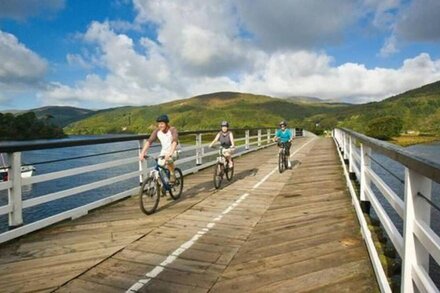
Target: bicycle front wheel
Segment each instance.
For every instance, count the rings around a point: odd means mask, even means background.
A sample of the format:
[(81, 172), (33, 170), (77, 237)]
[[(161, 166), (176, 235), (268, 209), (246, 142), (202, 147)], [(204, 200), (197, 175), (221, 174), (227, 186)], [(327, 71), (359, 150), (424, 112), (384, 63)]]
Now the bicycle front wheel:
[(231, 181), (233, 177), (234, 173), (234, 167), (232, 167), (232, 168), (228, 166), (229, 167), (225, 168), (225, 174), (228, 181)]
[(143, 181), (140, 191), (139, 197), (140, 203), (140, 207), (143, 213), (149, 215), (153, 214), (156, 210), (159, 203), (160, 197), (160, 187), (157, 181), (150, 177)]
[(179, 199), (181, 195), (182, 194), (184, 181), (183, 174), (180, 168), (175, 168), (175, 172), (176, 180), (174, 184), (171, 187), (169, 191), (171, 197), (175, 200)]
[(279, 173), (282, 173), (284, 170), (285, 164), (284, 166), (285, 161), (284, 157), (286, 156), (282, 153), (279, 153), (278, 160), (278, 165)]
[(219, 189), (221, 185), (221, 183), (223, 179), (223, 170), (224, 166), (222, 164), (218, 163), (215, 167), (214, 172), (214, 178), (213, 176), (214, 183), (214, 187), (217, 189)]

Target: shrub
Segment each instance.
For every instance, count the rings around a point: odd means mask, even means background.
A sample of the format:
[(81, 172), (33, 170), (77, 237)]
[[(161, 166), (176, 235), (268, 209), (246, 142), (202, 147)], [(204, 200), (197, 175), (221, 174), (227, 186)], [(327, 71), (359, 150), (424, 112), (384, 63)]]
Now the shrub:
[(392, 137), (399, 136), (402, 130), (403, 124), (402, 120), (398, 117), (392, 116), (385, 116), (377, 118), (372, 120), (368, 123), (367, 128), (366, 134), (372, 137), (384, 140), (388, 140)]

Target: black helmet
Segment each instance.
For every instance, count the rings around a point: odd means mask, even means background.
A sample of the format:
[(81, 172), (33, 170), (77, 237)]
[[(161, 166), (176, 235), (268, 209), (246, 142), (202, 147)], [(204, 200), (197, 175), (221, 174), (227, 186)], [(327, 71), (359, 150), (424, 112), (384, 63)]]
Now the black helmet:
[(229, 127), (229, 123), (226, 121), (222, 121), (221, 126), (222, 127)]
[(169, 123), (169, 119), (168, 115), (164, 114), (160, 115), (158, 118), (157, 116), (156, 122), (162, 122)]
[(281, 126), (285, 125), (283, 126), (287, 126), (287, 122), (283, 120), (284, 121), (282, 121), (278, 124)]

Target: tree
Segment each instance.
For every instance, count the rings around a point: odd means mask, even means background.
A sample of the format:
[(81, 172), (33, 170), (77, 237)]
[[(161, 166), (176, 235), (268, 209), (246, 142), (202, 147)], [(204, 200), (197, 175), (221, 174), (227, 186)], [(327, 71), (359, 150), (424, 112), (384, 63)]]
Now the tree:
[(388, 140), (392, 137), (399, 136), (402, 130), (403, 126), (403, 121), (399, 117), (391, 116), (385, 116), (377, 118), (371, 120), (369, 124), (368, 122), (366, 134), (369, 136), (384, 140)]

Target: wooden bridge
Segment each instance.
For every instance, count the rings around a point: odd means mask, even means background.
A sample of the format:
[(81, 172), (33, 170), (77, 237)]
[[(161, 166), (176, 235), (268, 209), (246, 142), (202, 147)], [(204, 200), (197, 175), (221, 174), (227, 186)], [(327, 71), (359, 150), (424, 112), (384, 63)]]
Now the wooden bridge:
[[(183, 197), (178, 201), (162, 198), (159, 209), (152, 217), (141, 214), (137, 197), (130, 197), (91, 211), (86, 215), (73, 220), (69, 219), (9, 241), (0, 245), (0, 292), (280, 292), (389, 292), (390, 288), (384, 284), (370, 247), (364, 241), (353, 200), (334, 139), (311, 136), (294, 140), (291, 159), (294, 168), (281, 174), (277, 171), (277, 147), (268, 145), (254, 152), (250, 152), (236, 159), (236, 173), (233, 181), (217, 191), (213, 188), (211, 167), (186, 176)], [(261, 132), (257, 137), (261, 144)]]

